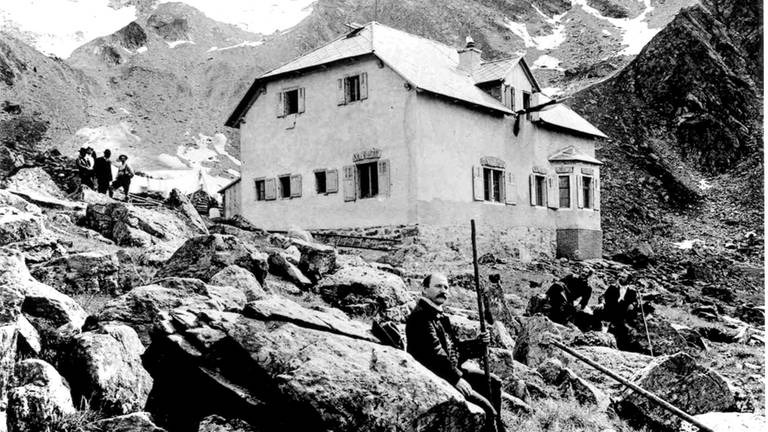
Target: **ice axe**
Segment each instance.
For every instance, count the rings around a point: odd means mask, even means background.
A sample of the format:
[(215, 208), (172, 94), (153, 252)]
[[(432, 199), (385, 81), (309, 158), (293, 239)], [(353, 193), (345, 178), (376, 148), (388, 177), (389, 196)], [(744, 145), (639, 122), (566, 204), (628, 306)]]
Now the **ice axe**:
[(639, 304), (640, 309), (646, 335), (649, 346), (649, 350), (651, 357), (655, 357), (653, 351), (653, 349), (649, 331), (643, 305), (643, 297), (641, 289), (638, 286), (638, 298), (637, 300)]

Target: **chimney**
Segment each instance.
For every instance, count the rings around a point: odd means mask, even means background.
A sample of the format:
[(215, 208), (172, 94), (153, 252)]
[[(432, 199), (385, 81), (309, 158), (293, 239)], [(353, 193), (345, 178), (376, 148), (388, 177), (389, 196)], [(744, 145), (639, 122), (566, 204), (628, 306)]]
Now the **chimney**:
[(471, 36), (467, 36), (465, 48), (458, 51), (459, 55), (459, 69), (471, 74), (475, 72), (479, 68), (481, 61), (481, 51), (475, 47), (475, 43)]

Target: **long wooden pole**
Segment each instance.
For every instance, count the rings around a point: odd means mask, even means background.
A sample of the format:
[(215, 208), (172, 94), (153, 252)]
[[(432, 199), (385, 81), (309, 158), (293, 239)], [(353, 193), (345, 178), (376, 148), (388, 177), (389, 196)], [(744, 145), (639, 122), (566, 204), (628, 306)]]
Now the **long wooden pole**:
[[(474, 279), (477, 297), (480, 326), (481, 333), (486, 332), (486, 328), (484, 308), (484, 304), (482, 296), (482, 289), (480, 285), (479, 270), (477, 254), (475, 219), (471, 219), (471, 230), (472, 248), (474, 272)], [(483, 365), (488, 391), (488, 395), (492, 395), (489, 360), (489, 349), (487, 343), (484, 347), (483, 356)]]
[(643, 321), (645, 331), (647, 339), (649, 346), (649, 350), (651, 357), (655, 357), (654, 356), (653, 348), (649, 331), (646, 319), (646, 316), (644, 312), (642, 291), (638, 287), (638, 292), (639, 296), (638, 301)]
[(551, 344), (589, 365), (635, 391), (676, 416), (694, 425), (704, 432), (715, 432), (714, 430), (695, 419), (690, 415), (654, 394), (640, 387), (610, 370), (557, 341), (552, 340)]

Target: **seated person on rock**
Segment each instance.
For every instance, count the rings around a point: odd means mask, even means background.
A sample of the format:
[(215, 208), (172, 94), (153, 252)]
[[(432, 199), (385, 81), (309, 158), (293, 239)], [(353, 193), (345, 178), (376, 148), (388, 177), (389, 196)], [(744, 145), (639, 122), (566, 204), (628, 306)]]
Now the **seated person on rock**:
[(637, 292), (632, 285), (632, 277), (627, 273), (622, 273), (617, 280), (617, 283), (611, 284), (600, 298), (599, 304), (595, 309), (595, 315), (599, 320), (609, 322), (611, 331), (615, 335), (618, 347), (622, 350), (625, 345), (628, 332), (627, 325), (627, 321), (632, 320), (637, 313), (638, 297)]
[[(585, 268), (579, 275), (571, 274), (552, 284), (546, 294), (549, 305), (549, 318), (554, 322), (564, 325), (578, 317), (580, 311), (592, 315), (587, 306), (591, 296), (592, 290), (588, 280), (592, 273), (591, 269)], [(589, 321), (580, 319), (577, 321)]]
[(467, 359), (480, 356), (485, 345), (489, 343), (488, 333), (482, 333), (476, 339), (458, 340), (449, 319), (443, 312), (442, 307), (449, 297), (450, 293), (446, 276), (435, 272), (423, 280), (422, 296), (406, 322), (407, 350), (414, 358), (437, 375), (447, 381), (459, 390), (467, 400), (481, 407), (486, 411), (489, 431), (503, 430), (498, 414), (501, 408), (501, 380), (492, 374), (490, 394), (484, 372), (461, 368), (462, 363)]

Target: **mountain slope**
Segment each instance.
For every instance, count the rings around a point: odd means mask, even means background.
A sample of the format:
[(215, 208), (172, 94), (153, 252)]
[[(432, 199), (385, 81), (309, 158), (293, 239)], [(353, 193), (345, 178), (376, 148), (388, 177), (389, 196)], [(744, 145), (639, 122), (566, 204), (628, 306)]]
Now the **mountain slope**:
[[(763, 131), (762, 126), (762, 57), (755, 54), (754, 47), (761, 46), (762, 24), (762, 4), (745, 0), (731, 2), (708, 0), (704, 4), (685, 9), (643, 49), (627, 67), (610, 79), (577, 93), (569, 103), (612, 138), (597, 154), (607, 163), (604, 170), (603, 221), (607, 245), (614, 249), (633, 243), (639, 238), (661, 237), (673, 232), (672, 225), (691, 235), (731, 238), (762, 226)], [(675, 213), (682, 215), (682, 220), (674, 218)]]

